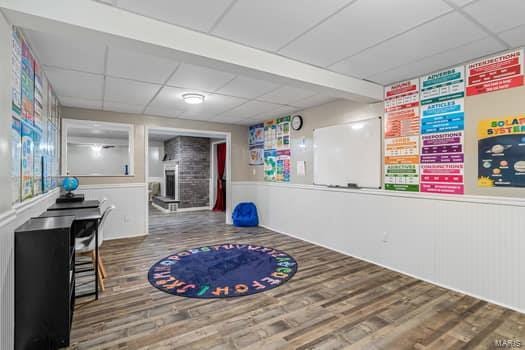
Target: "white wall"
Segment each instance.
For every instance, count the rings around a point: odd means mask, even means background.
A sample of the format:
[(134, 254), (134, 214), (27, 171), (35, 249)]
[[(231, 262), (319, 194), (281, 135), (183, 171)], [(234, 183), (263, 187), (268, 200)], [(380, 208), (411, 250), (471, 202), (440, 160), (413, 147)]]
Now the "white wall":
[(108, 176), (117, 175), (121, 176), (125, 174), (125, 165), (130, 166), (129, 160), (128, 146), (123, 146), (119, 145), (112, 148), (103, 148), (98, 151), (93, 150), (90, 145), (68, 144), (67, 149), (68, 170), (70, 175), (104, 175)]
[(240, 201), (252, 201), (257, 205), (261, 224), (273, 230), (291, 235), (425, 280), (512, 308), (525, 313), (525, 275), (523, 271), (525, 264), (525, 237), (522, 232), (525, 225), (525, 200), (494, 197), (468, 196), (447, 196), (399, 193), (376, 190), (344, 190), (308, 185), (255, 182), (233, 182), (233, 207)]
[(150, 141), (148, 145), (148, 151), (149, 171), (149, 175), (148, 173), (149, 178), (164, 178), (163, 169), (163, 164), (162, 160), (164, 156), (164, 143), (156, 141)]

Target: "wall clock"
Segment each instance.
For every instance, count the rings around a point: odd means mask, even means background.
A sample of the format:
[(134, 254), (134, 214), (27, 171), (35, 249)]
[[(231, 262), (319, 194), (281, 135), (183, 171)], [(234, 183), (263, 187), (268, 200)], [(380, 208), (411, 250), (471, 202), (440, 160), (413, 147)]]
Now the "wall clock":
[(303, 125), (303, 120), (302, 116), (298, 115), (294, 115), (292, 118), (291, 123), (293, 130), (297, 131), (301, 129)]

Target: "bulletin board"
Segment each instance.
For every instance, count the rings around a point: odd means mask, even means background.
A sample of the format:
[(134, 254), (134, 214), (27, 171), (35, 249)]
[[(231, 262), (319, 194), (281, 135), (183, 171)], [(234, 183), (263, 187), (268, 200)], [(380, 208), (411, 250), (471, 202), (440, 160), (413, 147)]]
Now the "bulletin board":
[(291, 116), (286, 116), (284, 117), (267, 121), (263, 124), (264, 130), (264, 140), (263, 144), (264, 148), (263, 153), (264, 175), (264, 180), (272, 182), (290, 182), (291, 162), (291, 151), (290, 147), (291, 133)]

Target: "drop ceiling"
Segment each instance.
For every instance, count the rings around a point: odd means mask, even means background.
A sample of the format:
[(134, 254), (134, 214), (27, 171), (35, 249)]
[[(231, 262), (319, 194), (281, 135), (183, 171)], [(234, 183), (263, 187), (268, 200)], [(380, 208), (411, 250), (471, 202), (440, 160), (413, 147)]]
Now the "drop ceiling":
[[(478, 58), (490, 54), (525, 44), (525, 1), (469, 0), (284, 0), (176, 0), (104, 0), (99, 2), (141, 15), (269, 52), (331, 71), (384, 85)], [(332, 101), (336, 96), (290, 85), (279, 81), (255, 79), (251, 76), (213, 69), (190, 62), (180, 62), (94, 41), (71, 42), (55, 35), (26, 29), (26, 34), (63, 104), (77, 107), (231, 123), (248, 124)], [(200, 92), (206, 96), (205, 104), (189, 107), (182, 102), (181, 95), (187, 92)]]

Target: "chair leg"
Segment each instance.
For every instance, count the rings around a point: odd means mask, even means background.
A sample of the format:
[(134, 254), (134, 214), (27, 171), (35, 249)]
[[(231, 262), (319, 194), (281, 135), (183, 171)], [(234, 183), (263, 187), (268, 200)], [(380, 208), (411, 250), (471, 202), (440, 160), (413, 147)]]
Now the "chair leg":
[(105, 279), (107, 277), (107, 273), (101, 257), (99, 253), (98, 259), (99, 265), (99, 266), (102, 277), (103, 278)]
[(101, 291), (105, 291), (104, 279), (102, 278), (102, 274), (100, 270), (100, 266), (98, 266), (99, 274), (98, 273), (99, 284)]

